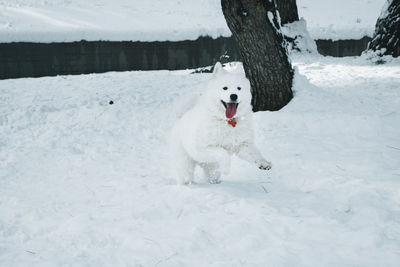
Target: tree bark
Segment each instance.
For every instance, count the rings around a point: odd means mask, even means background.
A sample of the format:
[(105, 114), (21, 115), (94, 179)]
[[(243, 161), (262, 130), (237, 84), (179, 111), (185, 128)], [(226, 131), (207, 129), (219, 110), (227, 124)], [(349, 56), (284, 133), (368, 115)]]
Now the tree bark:
[(284, 25), (284, 24), (293, 22), (299, 20), (297, 5), (296, 4), (296, 0), (276, 0), (277, 8), (278, 9), (281, 20), (281, 24)]
[(369, 42), (368, 49), (375, 51), (381, 50), (381, 55), (391, 55), (394, 57), (398, 57), (400, 54), (400, 0), (392, 0), (388, 7), (387, 11), (386, 16), (380, 16), (377, 21), (374, 36), (370, 43)]
[(243, 61), (244, 70), (251, 84), (253, 111), (278, 110), (285, 106), (293, 97), (292, 89), (293, 77), (293, 70), (288, 59), (285, 42), (278, 22), (275, 1), (261, 0), (221, 0), (222, 9), (228, 25), (239, 48), (239, 52)]

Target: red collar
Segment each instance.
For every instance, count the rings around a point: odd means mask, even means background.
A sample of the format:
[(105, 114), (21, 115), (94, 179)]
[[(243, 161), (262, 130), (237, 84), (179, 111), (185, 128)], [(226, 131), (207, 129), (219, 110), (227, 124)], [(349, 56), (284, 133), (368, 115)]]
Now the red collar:
[(234, 118), (230, 119), (227, 120), (228, 124), (229, 124), (233, 127), (235, 127), (237, 123), (236, 119)]

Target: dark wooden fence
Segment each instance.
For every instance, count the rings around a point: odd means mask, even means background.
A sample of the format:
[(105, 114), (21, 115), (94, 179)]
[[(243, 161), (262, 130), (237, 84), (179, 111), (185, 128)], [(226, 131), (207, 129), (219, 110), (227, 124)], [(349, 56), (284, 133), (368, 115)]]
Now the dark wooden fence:
[(337, 41), (327, 40), (316, 40), (317, 47), (318, 51), (321, 55), (328, 56), (340, 57), (351, 56), (358, 56), (366, 49), (368, 44), (371, 39), (370, 37), (365, 37), (358, 40), (341, 40)]
[[(142, 70), (155, 70), (166, 69), (171, 70), (203, 67), (213, 64), (221, 55), (226, 54), (233, 60), (240, 60), (235, 43), (232, 38), (221, 37), (216, 39), (208, 37), (201, 37), (194, 41), (164, 42), (115, 42), (101, 41), (89, 42), (85, 41), (66, 43), (0, 43), (0, 79), (27, 77), (34, 77), (75, 74), (97, 73), (111, 71)], [(318, 51), (323, 55), (338, 56), (353, 56), (360, 55), (367, 45), (368, 37), (360, 40), (345, 40), (333, 42), (328, 40), (317, 40)]]

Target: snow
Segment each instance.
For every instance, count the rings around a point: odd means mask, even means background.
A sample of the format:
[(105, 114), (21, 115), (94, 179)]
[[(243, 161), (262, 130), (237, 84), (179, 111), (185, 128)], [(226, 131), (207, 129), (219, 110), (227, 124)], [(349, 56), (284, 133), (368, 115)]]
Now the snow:
[(300, 17), (304, 17), (307, 22), (308, 29), (312, 38), (317, 39), (330, 39), (334, 40), (345, 39), (360, 39), (365, 36), (372, 37), (374, 32), (376, 22), (379, 16), (383, 5), (385, 4), (386, 0), (350, 0), (323, 1), (311, 0), (298, 0), (297, 3)]
[[(93, 41), (101, 40), (120, 41), (162, 41), (193, 40), (201, 36), (210, 36), (214, 38), (221, 36), (232, 36), (222, 13), (219, 0), (171, 0), (167, 2), (160, 0), (117, 0), (113, 1), (101, 0), (7, 0), (0, 0), (0, 42), (67, 42), (84, 40)], [(315, 39), (359, 39), (366, 35), (372, 36), (379, 13), (386, 0), (345, 0), (331, 1), (309, 0), (297, 0), (299, 15), (307, 21), (310, 34)]]
[(379, 19), (381, 19), (381, 20), (385, 18), (389, 15), (389, 6), (392, 4), (393, 0), (386, 0), (384, 5), (381, 9), (381, 13), (380, 14)]
[(274, 165), (270, 172), (262, 171), (234, 157), (231, 173), (218, 185), (207, 184), (197, 176), (199, 184), (190, 186), (177, 186), (169, 173), (169, 157), (166, 139), (175, 117), (168, 111), (173, 109), (175, 100), (193, 92), (199, 92), (210, 74), (191, 74), (187, 71), (130, 72), (4, 80), (0, 81), (0, 266), (372, 266), (397, 266), (400, 261), (400, 111), (400, 63), (398, 59), (378, 66), (365, 58), (337, 58), (299, 55), (292, 58), (299, 72), (296, 77), (294, 99), (281, 111), (255, 113), (256, 142), (263, 154)]
[(1, 0), (0, 5), (0, 42), (24, 41), (37, 42), (65, 42), (78, 41), (83, 39), (89, 41), (105, 40), (118, 41), (163, 41), (167, 40), (174, 41), (189, 39), (193, 40), (201, 36), (209, 35), (214, 38), (221, 36), (231, 36), (230, 32), (226, 25), (220, 6), (220, 2), (216, 0), (198, 0), (194, 1), (184, 0), (171, 0), (167, 3), (162, 0), (145, 1), (141, 0), (116, 0), (112, 1), (104, 0), (43, 0), (39, 1), (33, 0)]
[(302, 52), (306, 51), (310, 53), (318, 53), (316, 43), (311, 37), (307, 29), (307, 22), (302, 18), (297, 21), (283, 25), (281, 28), (284, 35), (293, 39), (293, 42), (288, 42), (289, 47), (288, 51), (291, 53), (296, 52), (299, 50)]

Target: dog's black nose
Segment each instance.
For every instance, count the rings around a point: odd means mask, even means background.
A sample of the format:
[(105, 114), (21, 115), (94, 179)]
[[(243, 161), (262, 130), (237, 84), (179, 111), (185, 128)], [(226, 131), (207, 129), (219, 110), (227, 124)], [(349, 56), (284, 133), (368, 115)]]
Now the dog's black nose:
[(236, 101), (238, 97), (236, 94), (232, 94), (231, 93), (230, 98), (232, 101)]

